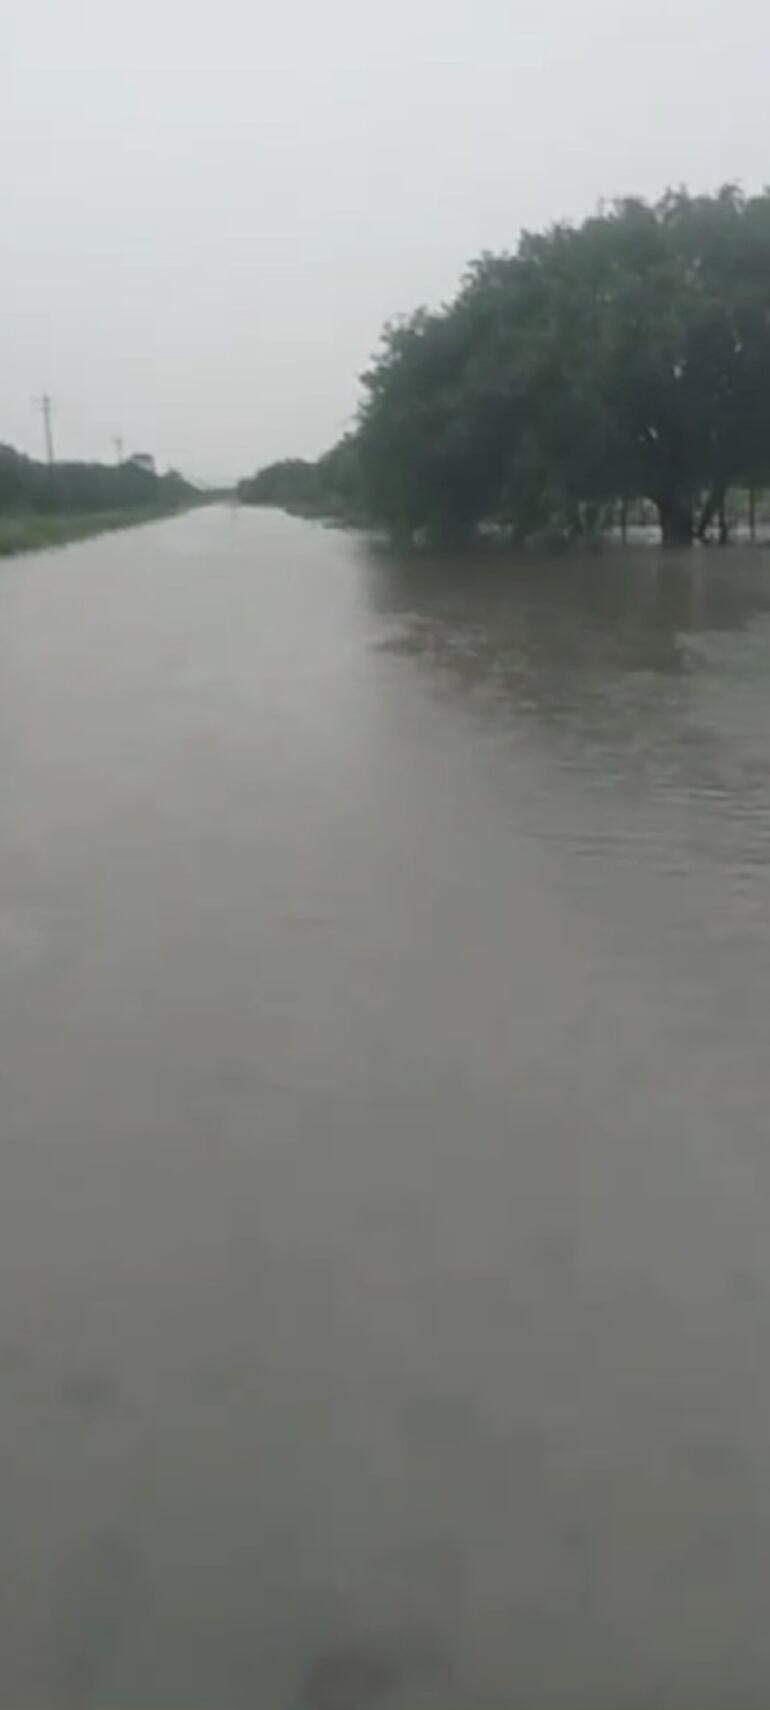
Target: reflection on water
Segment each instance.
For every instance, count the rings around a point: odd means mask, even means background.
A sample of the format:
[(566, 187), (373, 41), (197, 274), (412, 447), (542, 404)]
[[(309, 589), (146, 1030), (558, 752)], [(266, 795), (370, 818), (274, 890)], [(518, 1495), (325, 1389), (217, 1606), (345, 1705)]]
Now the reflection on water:
[[(542, 816), (570, 816), (562, 828), (574, 854), (583, 832), (595, 842), (603, 796), (619, 839), (655, 835), (656, 810), (690, 818), (692, 834), (732, 839), (732, 854), (763, 863), (770, 780), (766, 759), (770, 652), (770, 564), (763, 552), (693, 553), (683, 557), (640, 551), (579, 557), (459, 560), (399, 559), (384, 550), (371, 549), (368, 589), (374, 611), (393, 620), (391, 633), (379, 644), (385, 652), (418, 660), (436, 693), (461, 700), (495, 732), (536, 758), (537, 767), (557, 763), (561, 769), (559, 795), (550, 795), (551, 774), (538, 794)], [(664, 841), (686, 830), (672, 819), (659, 826)], [(645, 825), (622, 822), (628, 813), (643, 816)]]
[(396, 556), (279, 516), (209, 512), (11, 567), (0, 586), (0, 1704), (290, 1710), (724, 1710), (765, 1704), (770, 1688), (765, 1582), (770, 1540), (770, 1156), (768, 1152), (770, 572), (763, 552), (446, 562)]
[(743, 628), (770, 607), (770, 565), (763, 552), (661, 554), (649, 550), (609, 551), (597, 555), (521, 556), (510, 560), (491, 553), (474, 561), (440, 559), (418, 554), (406, 559), (375, 545), (367, 548), (367, 589), (374, 611), (401, 620), (404, 634), (392, 644), (464, 673), (469, 684), (488, 674), (516, 695), (518, 685), (540, 705), (561, 675), (565, 683), (593, 672), (675, 672), (686, 666), (688, 636)]
[[(492, 556), (473, 563), (401, 559), (374, 549), (367, 586), (374, 610), (393, 624), (382, 648), (417, 662), (437, 696), (461, 700), (488, 733), (476, 756), (501, 783), (506, 760), (519, 833), (531, 838), (598, 937), (631, 954), (636, 978), (646, 963), (666, 986), (654, 994), (675, 1034), (688, 1033), (710, 997), (711, 1060), (723, 1062), (727, 1040), (741, 1039), (743, 1077), (752, 1041), (759, 1053), (770, 1007), (770, 917), (765, 886), (770, 845), (770, 769), (766, 759), (770, 714), (770, 564), (764, 552), (694, 553), (679, 557), (651, 551), (501, 562)], [(742, 1106), (754, 1098), (744, 1081), (734, 1091)], [(669, 1066), (674, 1082), (688, 1067), (675, 1058)], [(750, 1126), (763, 1125), (756, 1105)]]

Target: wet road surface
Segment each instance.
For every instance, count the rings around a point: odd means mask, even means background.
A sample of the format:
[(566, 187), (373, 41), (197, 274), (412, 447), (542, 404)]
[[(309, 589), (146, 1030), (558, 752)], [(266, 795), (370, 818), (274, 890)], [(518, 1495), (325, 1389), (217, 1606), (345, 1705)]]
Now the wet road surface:
[(3, 1710), (718, 1710), (764, 1710), (770, 1698), (770, 896), (770, 564), (763, 553), (500, 564), (404, 563), (347, 536), (281, 517), (219, 509), (3, 566), (0, 581), (0, 1697)]

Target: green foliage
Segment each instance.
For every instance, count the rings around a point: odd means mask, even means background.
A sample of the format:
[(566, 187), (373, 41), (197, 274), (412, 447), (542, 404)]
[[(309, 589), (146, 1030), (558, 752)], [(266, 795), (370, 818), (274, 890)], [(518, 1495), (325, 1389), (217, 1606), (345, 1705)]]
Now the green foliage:
[[(770, 478), (770, 193), (748, 198), (731, 185), (709, 197), (671, 191), (654, 207), (634, 198), (613, 203), (579, 226), (559, 225), (542, 234), (524, 234), (514, 255), (485, 255), (471, 266), (454, 300), (436, 312), (423, 310), (386, 328), (379, 351), (364, 379), (357, 432), (318, 464), (281, 464), (246, 484), (245, 498), (331, 510), (330, 496), (385, 524), (396, 534), (462, 540), (482, 521), (501, 524), (522, 540), (547, 528), (567, 537), (595, 530), (621, 503), (644, 498), (656, 505), (666, 540), (687, 541), (723, 514), (728, 487), (765, 485)], [(346, 485), (329, 479), (342, 450), (353, 474)]]
[(117, 465), (74, 462), (57, 463), (53, 469), (21, 454), (12, 447), (0, 445), (0, 514), (11, 512), (38, 515), (86, 515), (137, 510), (170, 509), (193, 502), (198, 496), (197, 492), (176, 470), (158, 476), (150, 459), (139, 456)]
[(237, 491), (241, 502), (257, 505), (275, 506), (289, 509), (313, 507), (318, 494), (318, 483), (315, 464), (299, 459), (286, 459), (265, 467), (253, 476), (240, 482)]
[(242, 503), (283, 508), (303, 514), (342, 517), (355, 516), (360, 510), (361, 495), (358, 441), (349, 434), (315, 463), (300, 459), (281, 460), (258, 471), (253, 477), (242, 480), (236, 490)]
[(525, 235), (514, 257), (484, 257), (472, 267), (455, 301), (437, 316), (419, 318), (385, 339), (381, 356), (368, 376), (361, 420), (362, 449), (383, 515), (400, 507), (408, 529), (434, 529), (438, 514), (451, 521), (460, 505), (466, 525), (495, 516), (524, 536), (547, 524), (567, 533), (581, 532), (613, 502), (641, 495), (656, 503), (667, 539), (689, 539), (698, 522), (706, 526), (732, 484), (766, 479), (770, 468), (770, 196), (747, 199), (728, 187), (712, 198), (670, 192), (655, 208), (634, 200), (619, 202), (576, 228), (561, 225), (542, 235)]

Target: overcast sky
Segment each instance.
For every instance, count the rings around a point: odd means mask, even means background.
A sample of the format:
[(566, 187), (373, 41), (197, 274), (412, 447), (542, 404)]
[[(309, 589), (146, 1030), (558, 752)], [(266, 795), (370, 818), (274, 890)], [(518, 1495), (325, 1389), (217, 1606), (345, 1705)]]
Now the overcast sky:
[(5, 0), (0, 58), (0, 438), (40, 452), (43, 432), (31, 400), (45, 387), (53, 394), (58, 455), (111, 456), (113, 435), (203, 478), (233, 477), (284, 453), (315, 454), (340, 435), (356, 406), (357, 381), (386, 316), (450, 294), (466, 260), (484, 248), (511, 247), (521, 228), (589, 212), (600, 198), (632, 191), (655, 195), (670, 181), (708, 189), (729, 178), (757, 188), (770, 174), (770, 5), (759, 0), (460, 0), (23, 0)]

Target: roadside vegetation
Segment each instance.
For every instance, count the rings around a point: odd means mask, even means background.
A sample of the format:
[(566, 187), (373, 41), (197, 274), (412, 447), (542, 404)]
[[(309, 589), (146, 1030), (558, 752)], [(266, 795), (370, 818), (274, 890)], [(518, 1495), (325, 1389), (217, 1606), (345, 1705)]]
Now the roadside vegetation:
[(383, 525), (397, 538), (462, 544), (486, 525), (522, 544), (539, 539), (587, 539), (648, 512), (657, 518), (666, 544), (729, 538), (731, 516), (742, 515), (753, 533), (759, 495), (770, 482), (770, 191), (751, 198), (729, 185), (710, 197), (672, 190), (653, 206), (633, 197), (612, 203), (580, 225), (559, 224), (542, 234), (524, 234), (514, 254), (485, 254), (470, 266), (453, 301), (435, 310), (423, 308), (388, 325), (367, 374), (354, 430), (315, 464), (295, 459), (273, 465), (240, 484), (240, 500)]
[(0, 556), (61, 544), (74, 539), (159, 518), (201, 501), (203, 495), (175, 471), (159, 476), (150, 457), (138, 456), (116, 465), (72, 462), (58, 463), (52, 467), (25, 456), (9, 446), (0, 446)]

